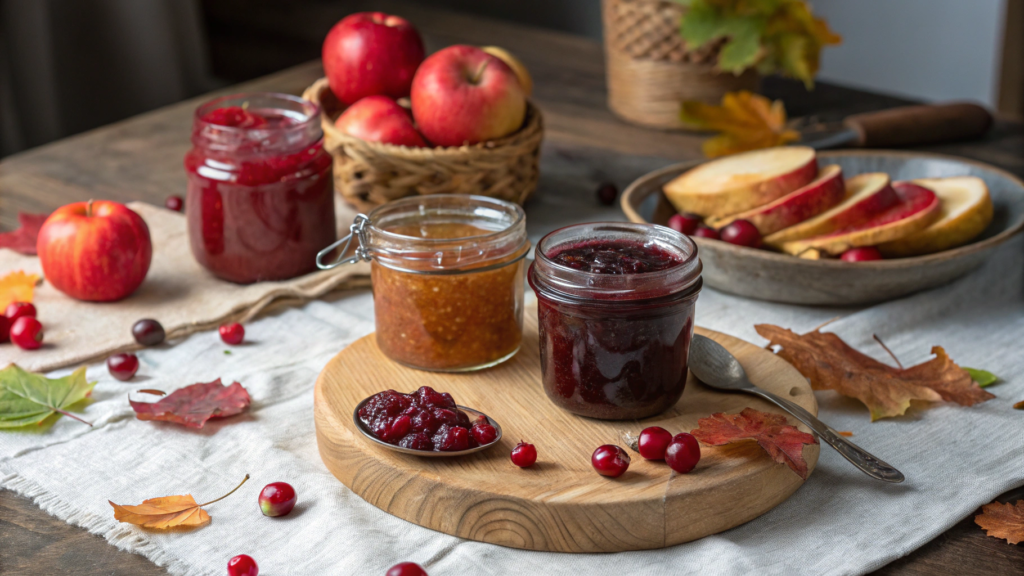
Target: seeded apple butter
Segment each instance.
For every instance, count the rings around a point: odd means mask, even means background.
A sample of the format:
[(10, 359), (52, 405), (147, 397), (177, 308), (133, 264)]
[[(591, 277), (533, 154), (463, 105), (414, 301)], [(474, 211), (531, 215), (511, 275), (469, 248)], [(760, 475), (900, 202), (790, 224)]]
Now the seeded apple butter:
[(318, 250), (336, 239), (330, 157), (323, 148), (318, 106), (300, 98), (282, 94), (242, 94), (218, 99), (198, 107), (194, 120), (192, 137), (193, 147), (186, 155), (184, 163), (188, 178), (186, 209), (191, 249), (196, 260), (216, 276), (237, 283), (287, 279), (315, 270), (315, 256)]
[(550, 234), (540, 241), (528, 278), (538, 297), (540, 350), (543, 384), (547, 396), (558, 406), (577, 415), (603, 419), (638, 419), (655, 415), (673, 406), (682, 397), (687, 375), (687, 357), (693, 330), (694, 305), (702, 284), (696, 245), (687, 237), (667, 228), (652, 225), (599, 223), (566, 227)]
[(436, 371), (468, 371), (492, 366), (514, 356), (522, 341), (524, 274), (523, 259), (529, 248), (525, 230), (525, 215), (519, 206), (493, 198), (459, 195), (432, 195), (398, 200), (379, 207), (358, 219), (352, 230), (359, 240), (358, 258), (370, 260), (374, 299), (377, 345), (390, 359), (414, 368)]

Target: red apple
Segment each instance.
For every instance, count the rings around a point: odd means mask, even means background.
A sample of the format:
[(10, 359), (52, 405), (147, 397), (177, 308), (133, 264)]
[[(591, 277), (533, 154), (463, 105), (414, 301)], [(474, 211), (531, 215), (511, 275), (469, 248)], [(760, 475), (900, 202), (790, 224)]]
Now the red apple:
[(335, 125), (342, 132), (366, 141), (414, 147), (426, 147), (427, 145), (422, 136), (416, 129), (408, 111), (388, 96), (376, 95), (363, 98), (345, 110), (336, 120)]
[(753, 224), (763, 237), (804, 221), (821, 213), (843, 202), (846, 194), (841, 168), (836, 165), (829, 165), (820, 170), (816, 179), (808, 184), (772, 202), (745, 212), (722, 218), (713, 218), (708, 220), (708, 225), (720, 229), (737, 220), (746, 220)]
[(47, 219), (40, 230), (37, 241), (37, 250), (46, 280), (59, 290), (76, 299), (90, 301), (115, 301), (127, 297), (141, 285), (148, 271), (152, 256), (152, 247), (148, 226), (140, 216), (122, 204), (110, 201), (90, 201), (70, 204), (55, 210)]
[(338, 22), (329, 32), (324, 41), (322, 53), (323, 66), (332, 91), (344, 104), (352, 104), (364, 97), (381, 94), (395, 98), (407, 96), (415, 73), (425, 54), (423, 42), (417, 30), (405, 19), (379, 12), (363, 12), (350, 15)]
[(425, 60), (414, 77), (411, 91), (412, 111), (420, 130), (428, 140), (439, 146), (461, 146), (499, 138), (519, 130), (525, 117), (526, 101), (523, 89), (515, 73), (504, 61), (474, 46), (454, 45), (437, 52)]

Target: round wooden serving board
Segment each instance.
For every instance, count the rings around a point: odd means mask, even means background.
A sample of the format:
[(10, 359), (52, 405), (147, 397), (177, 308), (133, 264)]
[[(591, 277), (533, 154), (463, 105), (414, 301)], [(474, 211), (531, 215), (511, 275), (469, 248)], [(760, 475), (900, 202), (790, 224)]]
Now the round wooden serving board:
[[(548, 401), (541, 384), (535, 307), (528, 307), (522, 349), (514, 358), (498, 367), (466, 375), (415, 371), (388, 360), (378, 348), (371, 333), (336, 355), (319, 375), (315, 390), (315, 419), (320, 456), (330, 471), (360, 497), (382, 510), (419, 525), (464, 538), (517, 548), (564, 552), (606, 552), (659, 548), (697, 539), (744, 523), (779, 505), (803, 483), (786, 465), (775, 463), (754, 441), (719, 447), (702, 447), (702, 458), (696, 469), (687, 475), (676, 474), (663, 462), (647, 461), (627, 448), (633, 461), (625, 475), (613, 480), (598, 475), (589, 464), (592, 451), (601, 444), (624, 444), (622, 432), (637, 434), (646, 426), (659, 425), (674, 433), (695, 429), (698, 419), (716, 412), (738, 413), (744, 406), (780, 414), (779, 410), (751, 395), (715, 392), (690, 377), (683, 398), (667, 413), (642, 421), (603, 421), (581, 418), (561, 410)], [(458, 403), (482, 411), (498, 421), (505, 432), (499, 444), (481, 453), (455, 458), (425, 458), (397, 453), (370, 442), (357, 431), (352, 420), (353, 408), (363, 399), (386, 388), (408, 393), (424, 385), (452, 393)], [(817, 413), (817, 405), (807, 381), (791, 366), (768, 351), (735, 338), (698, 328), (699, 332), (720, 342), (738, 357), (754, 383)], [(531, 468), (519, 469), (510, 462), (509, 453), (520, 438), (537, 446), (538, 462)], [(819, 445), (808, 445), (803, 453), (812, 471), (818, 459)]]

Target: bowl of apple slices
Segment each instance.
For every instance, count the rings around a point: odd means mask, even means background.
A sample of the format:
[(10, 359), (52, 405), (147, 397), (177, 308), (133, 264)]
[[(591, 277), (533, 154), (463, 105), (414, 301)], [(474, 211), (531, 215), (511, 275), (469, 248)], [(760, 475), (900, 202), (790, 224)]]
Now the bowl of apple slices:
[(790, 146), (747, 152), (709, 161), (676, 164), (650, 173), (633, 182), (622, 195), (621, 205), (630, 221), (667, 225), (691, 236), (699, 246), (705, 284), (722, 291), (762, 300), (809, 305), (857, 305), (884, 301), (953, 281), (980, 266), (993, 249), (1024, 230), (1024, 182), (1008, 172), (979, 162), (940, 154), (882, 150), (849, 150), (818, 152), (808, 147)]

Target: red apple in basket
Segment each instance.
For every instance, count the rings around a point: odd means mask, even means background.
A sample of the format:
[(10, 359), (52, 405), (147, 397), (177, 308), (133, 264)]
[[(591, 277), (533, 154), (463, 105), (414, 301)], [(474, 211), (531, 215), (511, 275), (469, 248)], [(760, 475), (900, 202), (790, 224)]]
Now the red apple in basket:
[(405, 19), (380, 12), (363, 12), (350, 15), (338, 22), (329, 32), (324, 41), (322, 52), (323, 65), (331, 90), (344, 104), (352, 104), (367, 96), (381, 94), (395, 98), (408, 96), (413, 77), (425, 54), (423, 42), (417, 30)]
[(363, 98), (346, 109), (336, 120), (335, 125), (342, 132), (369, 142), (375, 142), (414, 147), (426, 147), (427, 145), (422, 136), (416, 129), (408, 111), (392, 99), (381, 94)]
[(496, 139), (518, 131), (523, 124), (526, 108), (526, 100), (523, 89), (514, 71), (501, 59), (473, 46), (455, 45), (436, 52), (424, 61), (414, 76), (411, 93), (413, 115), (420, 130), (427, 139), (438, 146), (458, 146)]
[(127, 297), (141, 285), (148, 271), (152, 256), (152, 246), (148, 227), (141, 217), (123, 204), (110, 201), (90, 201), (70, 204), (55, 210), (43, 224), (37, 239), (37, 250), (46, 280), (59, 290), (76, 299), (90, 301), (115, 301)]

